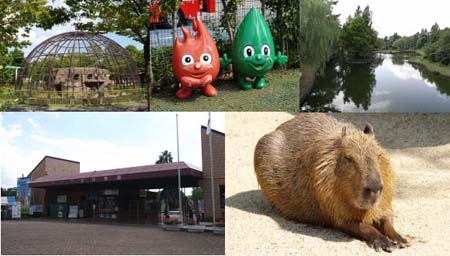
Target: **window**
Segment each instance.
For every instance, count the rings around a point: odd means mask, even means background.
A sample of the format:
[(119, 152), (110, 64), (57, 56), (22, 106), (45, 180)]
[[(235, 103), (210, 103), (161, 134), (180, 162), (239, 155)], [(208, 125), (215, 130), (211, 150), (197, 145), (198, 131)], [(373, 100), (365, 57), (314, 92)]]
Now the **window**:
[(225, 185), (220, 185), (220, 205), (221, 209), (224, 209), (225, 207)]
[(74, 76), (74, 80), (79, 80), (80, 75), (79, 74), (75, 74)]

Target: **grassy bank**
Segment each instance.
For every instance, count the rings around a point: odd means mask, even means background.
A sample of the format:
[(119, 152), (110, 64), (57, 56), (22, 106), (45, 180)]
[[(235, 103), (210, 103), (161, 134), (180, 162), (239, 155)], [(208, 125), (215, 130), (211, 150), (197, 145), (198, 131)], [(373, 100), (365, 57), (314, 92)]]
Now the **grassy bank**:
[(421, 65), (431, 72), (439, 74), (443, 76), (450, 77), (450, 66), (445, 66), (439, 63), (432, 62), (424, 58), (424, 52), (421, 50), (414, 50), (410, 49), (412, 50), (380, 50), (376, 52), (381, 53), (397, 54), (404, 53), (415, 53), (418, 55), (416, 56), (412, 56), (409, 58), (409, 62)]
[(409, 62), (417, 64), (424, 66), (428, 70), (434, 73), (436, 73), (446, 77), (450, 77), (450, 66), (445, 66), (441, 64), (433, 62), (430, 61), (424, 58), (425, 57), (421, 55), (419, 56), (414, 56), (410, 58), (409, 57)]
[(201, 94), (200, 90), (196, 90), (191, 98), (187, 100), (180, 100), (175, 97), (175, 91), (170, 91), (154, 94), (152, 98), (152, 111), (275, 111), (298, 112), (299, 108), (299, 69), (291, 69), (287, 70), (274, 70), (266, 75), (267, 86), (260, 90), (254, 89), (247, 91), (241, 90), (234, 80), (218, 80), (212, 83), (217, 87), (219, 95), (216, 97), (207, 97)]
[(375, 52), (380, 53), (393, 54), (408, 53), (417, 53), (421, 54), (416, 50), (394, 50), (390, 49), (392, 50), (379, 50)]

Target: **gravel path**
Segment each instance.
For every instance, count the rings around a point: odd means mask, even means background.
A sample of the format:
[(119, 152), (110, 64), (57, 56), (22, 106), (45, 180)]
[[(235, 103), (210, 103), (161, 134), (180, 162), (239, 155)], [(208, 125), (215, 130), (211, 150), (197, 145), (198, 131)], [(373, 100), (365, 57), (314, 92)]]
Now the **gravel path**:
[(70, 223), (56, 220), (49, 221), (31, 220), (23, 221), (1, 221), (1, 254), (54, 254), (59, 255), (63, 254), (94, 255), (104, 254), (109, 255), (125, 254), (129, 255), (138, 254), (224, 254), (224, 236), (210, 233), (190, 233), (183, 231), (165, 231), (156, 226), (105, 224)]
[[(398, 179), (393, 205), (395, 213), (394, 225), (400, 233), (416, 237), (411, 248), (393, 251), (392, 255), (450, 255), (450, 171), (450, 114), (354, 114), (333, 114), (337, 119), (350, 122), (362, 128), (365, 122), (370, 122), (374, 127), (377, 138), (390, 154), (393, 166), (397, 173)], [(291, 119), (292, 115), (284, 113), (227, 113), (226, 121), (226, 182), (227, 186), (226, 195), (226, 255), (381, 255), (368, 247), (365, 243), (334, 230), (288, 221), (278, 215), (259, 190), (253, 168), (253, 154), (255, 146), (260, 137), (274, 129), (283, 122)]]

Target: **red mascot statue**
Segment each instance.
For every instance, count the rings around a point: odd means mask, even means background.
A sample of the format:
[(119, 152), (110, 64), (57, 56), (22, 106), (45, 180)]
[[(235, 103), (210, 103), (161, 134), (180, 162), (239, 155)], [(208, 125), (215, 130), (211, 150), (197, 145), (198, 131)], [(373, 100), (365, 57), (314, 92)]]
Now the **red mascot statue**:
[(201, 88), (204, 95), (211, 97), (217, 96), (217, 91), (211, 84), (216, 78), (220, 69), (220, 57), (215, 43), (202, 22), (196, 17), (193, 21), (192, 25), (193, 29), (196, 33), (194, 37), (191, 37), (190, 31), (184, 27), (181, 28), (184, 36), (184, 41), (181, 42), (177, 36), (174, 43), (172, 65), (176, 79), (181, 83), (181, 88), (176, 92), (176, 97), (180, 99), (186, 99), (191, 97), (193, 88)]

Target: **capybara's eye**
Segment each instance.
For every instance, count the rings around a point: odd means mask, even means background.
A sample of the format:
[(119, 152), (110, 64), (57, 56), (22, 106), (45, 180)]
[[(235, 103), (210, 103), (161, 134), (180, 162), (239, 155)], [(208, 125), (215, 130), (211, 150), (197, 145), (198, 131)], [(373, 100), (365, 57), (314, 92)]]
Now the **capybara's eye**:
[(352, 162), (354, 162), (354, 159), (350, 156), (345, 155), (344, 157), (347, 161)]

